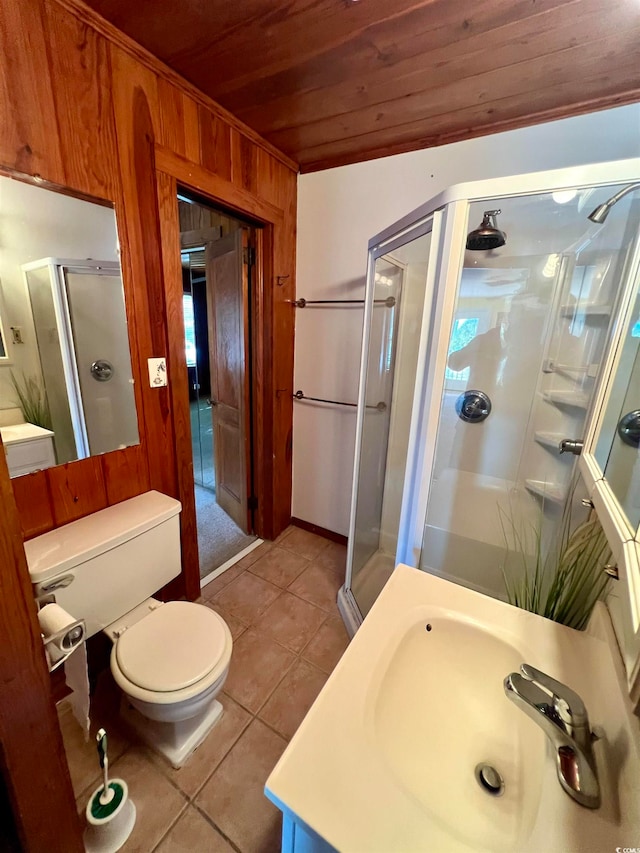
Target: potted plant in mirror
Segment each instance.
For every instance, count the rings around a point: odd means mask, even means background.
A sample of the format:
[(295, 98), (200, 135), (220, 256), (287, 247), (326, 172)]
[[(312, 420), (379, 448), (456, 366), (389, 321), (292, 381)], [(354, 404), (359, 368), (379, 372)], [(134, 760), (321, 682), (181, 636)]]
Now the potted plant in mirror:
[(40, 380), (33, 376), (26, 377), (23, 372), (20, 380), (11, 370), (11, 379), (17, 398), (16, 402), (22, 412), (26, 422), (51, 430), (52, 424), (50, 410), (45, 390)]

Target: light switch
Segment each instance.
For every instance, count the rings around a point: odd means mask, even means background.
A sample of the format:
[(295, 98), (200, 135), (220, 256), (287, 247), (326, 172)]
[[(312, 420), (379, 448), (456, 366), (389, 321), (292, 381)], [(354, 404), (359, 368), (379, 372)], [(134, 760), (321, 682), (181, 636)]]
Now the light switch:
[(148, 358), (149, 381), (151, 387), (161, 387), (168, 385), (167, 376), (166, 357), (162, 357), (160, 358)]

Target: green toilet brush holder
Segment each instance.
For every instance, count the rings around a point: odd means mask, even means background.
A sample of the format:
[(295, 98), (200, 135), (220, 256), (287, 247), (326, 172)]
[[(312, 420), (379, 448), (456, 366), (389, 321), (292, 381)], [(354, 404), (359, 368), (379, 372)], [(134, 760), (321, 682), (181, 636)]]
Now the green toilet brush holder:
[(136, 818), (135, 804), (129, 798), (126, 781), (116, 778), (109, 781), (108, 774), (107, 739), (105, 730), (101, 728), (96, 735), (101, 768), (103, 772), (103, 782), (93, 793), (89, 800), (85, 811), (87, 824), (84, 834), (84, 842), (86, 853), (114, 853), (122, 847), (132, 832)]

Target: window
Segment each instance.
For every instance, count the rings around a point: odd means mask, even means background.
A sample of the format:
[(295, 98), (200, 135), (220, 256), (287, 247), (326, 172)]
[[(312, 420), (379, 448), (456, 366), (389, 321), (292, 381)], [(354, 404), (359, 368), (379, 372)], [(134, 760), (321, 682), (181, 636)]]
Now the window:
[(185, 332), (185, 344), (187, 367), (196, 367), (196, 347), (193, 299), (192, 295), (188, 293), (183, 293), (183, 308)]
[[(453, 325), (448, 354), (461, 350), (470, 343), (473, 338), (475, 338), (478, 332), (479, 321), (478, 317), (455, 318)], [(466, 382), (470, 374), (470, 367), (467, 367), (460, 371), (455, 371), (448, 367), (445, 369), (445, 380), (460, 382)]]

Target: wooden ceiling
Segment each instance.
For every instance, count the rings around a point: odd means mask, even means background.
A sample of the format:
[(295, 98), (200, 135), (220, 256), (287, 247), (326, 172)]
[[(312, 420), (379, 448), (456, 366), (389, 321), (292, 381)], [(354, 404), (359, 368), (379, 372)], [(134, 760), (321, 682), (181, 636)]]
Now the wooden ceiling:
[(300, 164), (304, 172), (439, 144), (619, 104), (640, 100), (640, 0), (278, 0), (87, 0), (90, 6)]

